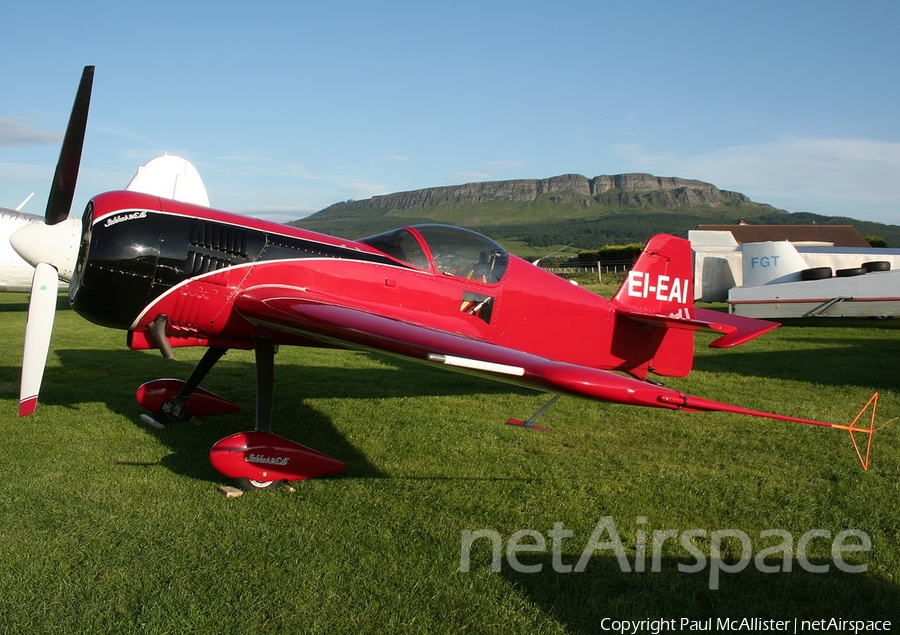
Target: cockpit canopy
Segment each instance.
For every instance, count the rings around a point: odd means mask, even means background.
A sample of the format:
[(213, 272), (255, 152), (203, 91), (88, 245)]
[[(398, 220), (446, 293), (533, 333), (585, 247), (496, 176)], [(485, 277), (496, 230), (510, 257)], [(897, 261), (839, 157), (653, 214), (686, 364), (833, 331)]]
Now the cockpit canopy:
[(498, 283), (505, 272), (508, 262), (508, 253), (496, 242), (471, 230), (452, 226), (436, 224), (426, 224), (393, 230), (361, 239), (360, 241), (383, 252), (393, 258), (425, 270), (432, 270), (445, 275), (454, 276), (491, 284)]

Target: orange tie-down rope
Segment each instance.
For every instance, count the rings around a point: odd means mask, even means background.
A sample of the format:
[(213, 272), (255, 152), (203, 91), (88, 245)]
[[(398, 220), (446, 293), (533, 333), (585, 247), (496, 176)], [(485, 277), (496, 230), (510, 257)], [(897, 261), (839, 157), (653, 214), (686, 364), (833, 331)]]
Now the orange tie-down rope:
[[(868, 470), (872, 444), (878, 397), (877, 391), (867, 403), (852, 422), (847, 426), (836, 424), (831, 424), (831, 428), (847, 430), (849, 433), (857, 454), (863, 466), (864, 470)], [(872, 411), (869, 428), (862, 428), (856, 427), (856, 423), (871, 405)], [(854, 433), (859, 433), (868, 435), (868, 439), (866, 445), (865, 457), (864, 458)]]
[[(750, 410), (733, 405), (682, 394), (675, 397), (668, 395), (661, 395), (657, 398), (660, 403), (667, 404), (672, 404), (677, 408), (692, 411), (715, 411), (736, 413), (778, 420), (795, 422), (823, 427), (845, 430), (849, 432), (853, 444), (864, 470), (868, 470), (869, 466), (877, 405), (878, 393), (875, 393), (854, 419), (850, 425), (842, 425), (781, 415), (759, 411)], [(871, 420), (868, 427), (857, 427), (857, 423), (871, 406), (872, 408)], [(865, 457), (862, 452), (855, 436), (856, 433), (868, 435)]]

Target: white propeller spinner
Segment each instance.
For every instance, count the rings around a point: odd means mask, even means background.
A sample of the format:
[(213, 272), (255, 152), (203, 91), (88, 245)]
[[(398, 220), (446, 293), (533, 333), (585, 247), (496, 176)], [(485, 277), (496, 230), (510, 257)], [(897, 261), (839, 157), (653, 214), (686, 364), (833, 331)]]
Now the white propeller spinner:
[(82, 221), (76, 217), (53, 225), (47, 225), (43, 223), (31, 223), (15, 231), (10, 237), (10, 243), (14, 250), (27, 262), (36, 268), (40, 262), (52, 265), (58, 273), (58, 277), (66, 282), (70, 282), (76, 264), (80, 243)]

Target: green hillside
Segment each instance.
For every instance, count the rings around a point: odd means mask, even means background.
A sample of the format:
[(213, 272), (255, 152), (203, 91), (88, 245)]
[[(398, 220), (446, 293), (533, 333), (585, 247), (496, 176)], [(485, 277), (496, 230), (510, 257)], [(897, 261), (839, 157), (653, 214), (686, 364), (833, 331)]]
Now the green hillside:
[[(576, 174), (539, 181), (509, 181), (427, 189), (335, 204), (306, 218), (289, 223), (295, 226), (352, 239), (411, 224), (437, 222), (472, 228), (489, 236), (520, 253), (532, 250), (546, 253), (548, 247), (572, 245), (571, 251), (598, 249), (606, 245), (644, 242), (655, 233), (664, 232), (682, 236), (701, 224), (731, 224), (742, 220), (750, 224), (852, 224), (864, 236), (879, 235), (891, 246), (900, 246), (900, 226), (804, 213), (792, 213), (752, 201), (742, 194), (724, 191), (704, 182), (640, 175), (622, 175), (587, 179)], [(594, 185), (601, 178), (607, 179), (613, 185), (604, 189)]]

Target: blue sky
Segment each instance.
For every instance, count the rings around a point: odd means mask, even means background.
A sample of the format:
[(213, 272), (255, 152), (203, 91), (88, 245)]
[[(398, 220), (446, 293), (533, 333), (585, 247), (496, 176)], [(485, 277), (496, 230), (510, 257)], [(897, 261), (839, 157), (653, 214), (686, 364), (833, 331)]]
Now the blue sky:
[(188, 158), (201, 172), (213, 206), (278, 220), (292, 220), (341, 200), (470, 181), (642, 172), (703, 180), (793, 212), (806, 211), (900, 224), (900, 38), (899, 2), (530, 2), (211, 2), (35, 2), (3, 7), (0, 44), (0, 206), (13, 207), (34, 190), (25, 211), (42, 214), (63, 131), (83, 65), (97, 65), (89, 127), (74, 211), (78, 215), (91, 194), (124, 187), (140, 165), (165, 151)]

